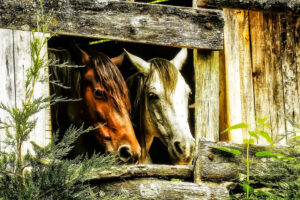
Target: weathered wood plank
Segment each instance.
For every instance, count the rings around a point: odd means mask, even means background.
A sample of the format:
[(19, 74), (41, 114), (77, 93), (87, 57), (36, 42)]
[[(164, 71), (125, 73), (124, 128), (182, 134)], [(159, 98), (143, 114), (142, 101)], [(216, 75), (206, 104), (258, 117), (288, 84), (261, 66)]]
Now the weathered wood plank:
[(191, 180), (193, 177), (193, 168), (195, 168), (191, 165), (178, 165), (174, 166), (170, 165), (124, 165), (126, 166), (116, 167), (112, 168), (111, 170), (98, 172), (96, 170), (90, 173), (88, 177), (88, 180), (108, 180), (115, 179), (122, 180), (126, 178), (139, 178), (154, 177), (168, 179), (174, 178), (179, 179), (185, 179)]
[[(163, 45), (194, 48), (219, 50), (223, 48), (223, 14), (221, 10), (198, 9), (140, 3), (122, 2), (115, 2), (103, 0), (99, 1), (95, 0), (83, 1), (84, 0), (62, 1), (49, 1), (45, 2), (44, 7), (45, 13), (49, 13), (51, 9), (55, 10), (53, 24), (52, 22), (49, 29), (59, 34), (74, 35), (95, 38), (103, 38), (115, 40), (145, 43)], [(12, 0), (6, 1), (0, 0), (0, 27), (4, 27), (14, 29), (23, 29), (21, 28), (31, 29), (36, 26), (36, 17), (33, 13), (39, 10), (39, 0), (24, 1)]]
[[(266, 78), (268, 86), (269, 108), (270, 109), (269, 116), (270, 121), (269, 122), (271, 126), (270, 134), (275, 141), (279, 141), (280, 139), (280, 135), (284, 134), (286, 133), (285, 124), (285, 120), (280, 114), (284, 112), (283, 84), (282, 79), (282, 72), (280, 46), (280, 14), (270, 13), (263, 13), (263, 24), (265, 48), (264, 56), (265, 58), (265, 63), (262, 63), (261, 70), (266, 70)], [(286, 139), (280, 141), (282, 145), (283, 144), (286, 144)]]
[[(265, 40), (263, 24), (263, 13), (259, 12), (249, 11), (250, 21), (250, 28), (251, 40), (252, 58), (253, 82), (255, 98), (255, 116), (258, 118), (262, 118), (266, 117), (269, 123), (271, 120), (270, 115), (269, 92), (269, 84), (268, 80), (271, 75), (266, 71), (264, 67), (266, 63), (266, 55), (265, 57), (266, 51)], [(257, 142), (260, 144), (268, 144), (264, 138), (260, 138)], [(263, 130), (271, 134), (271, 128), (265, 126)]]
[[(246, 152), (246, 145), (234, 144), (219, 142), (220, 143), (201, 142), (199, 146), (199, 153), (200, 151), (199, 158), (201, 165), (199, 169), (199, 172), (201, 176), (201, 180), (206, 181), (213, 181), (217, 182), (226, 181), (235, 181), (239, 180), (239, 173), (246, 174), (246, 166), (245, 162)], [(255, 156), (256, 152), (265, 151), (270, 151), (276, 153), (281, 153), (286, 155), (290, 153), (295, 157), (300, 159), (299, 150), (296, 152), (294, 148), (289, 147), (285, 146), (277, 146), (273, 148), (270, 146), (251, 146), (249, 154), (251, 159), (250, 170), (251, 168), (251, 176), (254, 176), (258, 178), (265, 178), (263, 179), (272, 178), (275, 176), (283, 176), (287, 174), (280, 174), (280, 172), (277, 174), (267, 174), (268, 168), (272, 163), (270, 158), (265, 157), (259, 158)], [(237, 156), (212, 148), (212, 146), (218, 146), (236, 149), (242, 152), (242, 155)]]
[[(27, 31), (10, 30), (6, 29), (0, 29), (1, 37), (4, 44), (0, 43), (2, 47), (0, 51), (0, 61), (4, 64), (0, 63), (4, 70), (3, 77), (0, 78), (3, 82), (0, 87), (3, 86), (0, 101), (11, 106), (16, 106), (20, 109), (23, 105), (23, 102), (25, 98), (25, 89), (26, 73), (32, 64), (31, 55), (31, 43), (32, 33)], [(28, 150), (33, 154), (32, 146), (29, 141), (33, 141), (40, 146), (45, 146), (49, 141), (50, 136), (49, 127), (50, 109), (44, 109), (32, 117), (38, 119), (35, 129), (30, 133), (29, 140), (23, 143), (22, 153), (26, 153)], [(36, 83), (35, 91), (33, 97), (36, 98), (42, 95), (49, 96), (49, 83), (45, 81)], [(47, 52), (47, 44), (42, 50), (41, 57)], [(2, 141), (5, 136), (1, 133), (6, 131), (0, 128)], [(46, 70), (45, 73), (41, 73), (41, 76), (49, 77)], [(1, 118), (8, 115), (5, 113), (1, 113)], [(36, 32), (36, 34), (39, 38), (42, 35)]]
[(116, 194), (131, 195), (138, 196), (138, 199), (168, 200), (180, 199), (185, 200), (205, 200), (209, 199), (222, 200), (229, 199), (229, 193), (227, 189), (225, 184), (217, 185), (219, 184), (207, 184), (203, 183), (197, 184), (189, 182), (177, 182), (150, 178), (148, 179), (140, 179), (123, 181), (119, 181), (102, 183), (96, 183), (91, 185), (96, 187), (95, 191), (100, 192), (100, 194), (112, 193)]
[[(239, 58), (239, 54), (238, 39), (239, 41), (238, 32), (238, 26), (236, 14), (235, 10), (228, 9), (224, 9), (225, 18), (224, 37), (225, 64), (226, 75), (227, 99), (228, 117), (227, 115), (228, 121), (228, 125), (231, 126), (242, 122), (241, 89), (240, 77)], [(242, 143), (243, 139), (242, 130), (237, 129), (231, 131), (227, 134), (228, 133), (224, 133), (228, 136), (229, 141), (236, 143)]]
[(227, 73), (226, 75), (225, 60), (225, 54), (224, 50), (223, 50), (219, 52), (219, 94), (220, 92), (219, 99), (219, 110), (220, 108), (219, 115), (219, 125), (220, 141), (229, 141), (228, 132), (224, 133), (222, 133), (222, 131), (229, 127), (228, 113), (227, 102), (227, 90), (226, 79)]
[[(0, 102), (7, 106), (15, 106), (15, 94), (14, 71), (14, 64), (13, 35), (13, 31), (8, 29), (0, 29), (0, 39), (1, 37), (0, 44), (0, 67), (1, 71), (0, 76)], [(5, 146), (2, 142), (6, 138), (5, 134), (6, 130), (4, 129), (0, 129), (0, 150), (6, 151)], [(8, 116), (9, 116), (7, 112), (1, 109), (0, 110), (0, 120), (4, 122), (8, 122)]]
[[(194, 50), (194, 59), (195, 79), (196, 83), (195, 106), (195, 117), (196, 125), (195, 129), (196, 151), (199, 144), (199, 141), (203, 139), (211, 141), (219, 141), (219, 53), (212, 51), (200, 51)], [(199, 178), (199, 174), (195, 173), (195, 179), (194, 179), (196, 183), (200, 182)], [(198, 162), (195, 167), (198, 168)]]
[[(296, 43), (295, 46), (295, 50), (294, 48), (296, 55), (296, 61), (295, 59), (297, 66), (297, 77), (298, 93), (298, 98), (300, 101), (300, 17), (298, 17), (296, 21), (295, 30), (295, 39)], [(296, 135), (300, 135), (299, 131), (297, 134), (296, 132)]]
[[(41, 146), (46, 146), (50, 142), (52, 131), (51, 119), (50, 106), (40, 111), (34, 116), (38, 119), (37, 124), (31, 136), (31, 141), (35, 141), (35, 143)], [(46, 67), (42, 69), (41, 68), (40, 75), (44, 80), (36, 83), (35, 90), (33, 94), (34, 99), (35, 98), (46, 97), (50, 96), (49, 80), (49, 76), (48, 67)], [(40, 54), (40, 58), (47, 62), (48, 60), (48, 48), (47, 43), (45, 43), (42, 48)], [(49, 34), (38, 33), (34, 33), (31, 37), (35, 37), (40, 39), (42, 41), (46, 41), (49, 36)]]
[(196, 0), (199, 7), (212, 7), (227, 8), (242, 9), (251, 10), (264, 11), (285, 12), (296, 14), (300, 14), (300, 1), (298, 0)]
[(248, 138), (248, 130), (254, 130), (255, 126), (255, 120), (254, 99), (254, 95), (252, 77), (251, 54), (250, 40), (249, 19), (249, 11), (237, 10), (236, 13), (237, 17), (238, 33), (238, 39), (239, 65), (240, 78), (241, 112), (241, 122), (245, 123), (249, 125), (249, 129), (243, 129), (242, 131), (243, 139)]
[[(32, 64), (31, 55), (31, 32), (27, 31), (23, 31), (13, 30), (14, 38), (14, 44), (13, 42), (14, 50), (14, 62), (15, 74), (16, 98), (16, 107), (21, 108), (25, 98), (25, 91), (26, 73)], [(28, 149), (32, 154), (33, 151), (31, 147), (30, 141), (25, 141), (23, 144), (22, 148), (22, 152), (23, 154), (27, 153)], [(29, 138), (34, 138), (31, 132)], [(42, 130), (39, 131), (42, 132)]]
[(195, 74), (196, 88), (195, 103), (196, 127), (196, 140), (198, 140), (202, 137), (210, 141), (219, 141), (219, 78), (219, 53), (211, 51), (200, 51), (194, 50), (194, 62)]
[[(284, 102), (285, 115), (291, 119), (298, 124), (300, 124), (300, 115), (299, 110), (300, 108), (298, 94), (297, 73), (296, 54), (295, 50), (296, 48), (295, 33), (296, 17), (284, 15), (281, 15), (280, 24), (280, 34), (281, 38), (280, 42), (281, 50), (282, 75), (283, 76)], [(295, 131), (291, 124), (287, 122), (286, 127), (288, 132), (292, 132)]]

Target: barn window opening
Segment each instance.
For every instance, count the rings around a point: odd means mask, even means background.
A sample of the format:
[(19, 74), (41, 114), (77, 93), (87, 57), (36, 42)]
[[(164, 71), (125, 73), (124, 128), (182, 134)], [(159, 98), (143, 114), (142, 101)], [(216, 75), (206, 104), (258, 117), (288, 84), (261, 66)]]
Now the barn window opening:
[[(134, 59), (141, 60), (154, 66), (154, 65), (174, 60), (181, 53), (183, 55), (185, 51), (180, 48), (137, 43), (132, 43), (108, 40), (104, 39), (94, 39), (64, 36), (58, 36), (50, 39), (48, 43), (48, 50), (49, 58), (54, 51), (55, 59), (72, 59), (76, 65), (81, 65), (79, 56), (72, 56), (76, 50), (70, 51), (70, 46), (75, 45), (89, 55), (86, 59), (94, 63), (101, 64), (106, 58), (110, 58), (118, 67), (112, 71), (107, 70), (99, 73), (95, 69), (93, 78), (87, 73), (82, 77), (83, 68), (79, 73), (74, 74), (70, 73), (58, 74), (62, 72), (51, 71), (50, 77), (57, 77), (65, 79), (61, 84), (72, 84), (66, 87), (78, 87), (71, 89), (59, 89), (64, 91), (62, 95), (81, 100), (77, 102), (63, 103), (59, 106), (53, 106), (51, 109), (53, 133), (57, 130), (65, 130), (73, 123), (90, 125), (94, 126), (98, 123), (102, 123), (102, 133), (97, 133), (101, 135), (87, 134), (83, 136), (88, 143), (80, 141), (75, 147), (71, 156), (75, 156), (82, 151), (86, 151), (91, 154), (94, 150), (109, 153), (114, 153), (120, 156), (122, 161), (131, 162), (136, 162), (137, 158), (134, 148), (133, 141), (113, 144), (114, 136), (106, 132), (104, 135), (104, 129), (108, 129), (114, 125), (116, 130), (117, 123), (113, 124), (109, 118), (110, 116), (103, 114), (100, 108), (104, 100), (98, 97), (107, 90), (106, 96), (116, 95), (111, 90), (118, 86), (121, 91), (127, 86), (131, 104), (129, 115), (136, 137), (142, 149), (140, 153), (142, 156), (149, 153), (153, 163), (160, 164), (175, 164), (180, 162), (181, 157), (189, 157), (183, 160), (193, 159), (193, 155), (184, 155), (193, 153), (194, 145), (191, 138), (195, 138), (195, 111), (194, 107), (195, 97), (195, 84), (193, 60), (193, 49), (187, 49), (186, 54), (179, 71), (180, 77), (175, 76), (172, 70), (166, 68), (167, 75), (163, 75), (164, 71), (159, 72), (160, 75), (154, 75), (149, 72), (153, 79), (161, 77), (167, 86), (178, 79), (183, 82), (179, 85), (185, 87), (180, 89), (174, 88), (173, 94), (161, 91), (159, 83), (147, 85), (150, 78), (142, 78), (142, 75), (146, 77), (148, 72), (142, 72), (135, 66), (140, 64), (135, 62)], [(143, 150), (143, 143), (146, 140), (141, 131), (145, 128), (151, 129), (155, 136), (152, 143), (151, 147)], [(98, 91), (93, 93), (93, 97), (97, 94), (99, 94), (94, 102), (102, 102), (91, 109), (92, 102), (88, 102), (88, 89), (95, 90), (96, 86)], [(163, 101), (164, 95), (177, 95), (177, 97), (170, 100), (173, 106), (167, 111), (167, 101)], [(115, 76), (110, 84), (108, 80), (102, 80), (102, 73)], [(114, 97), (112, 105), (107, 105), (118, 108), (118, 97)], [(149, 120), (154, 123), (150, 128), (145, 126), (141, 129), (142, 124), (148, 124), (145, 120)], [(178, 124), (185, 121), (183, 112), (187, 112), (188, 124), (184, 125)], [(102, 54), (108, 56), (104, 59), (96, 59), (98, 52), (102, 52)], [(150, 111), (146, 114), (141, 115), (142, 109), (148, 106)], [(180, 129), (188, 133), (177, 133), (181, 135), (171, 135), (172, 131), (176, 132)], [(125, 87), (116, 79), (124, 79), (127, 85)], [(188, 96), (186, 102), (178, 100), (184, 96)], [(183, 136), (190, 134), (188, 141), (184, 141)], [(55, 87), (51, 87), (51, 93), (57, 93)], [(108, 85), (102, 88), (101, 83), (107, 81)], [(158, 95), (158, 98), (150, 98), (152, 94)], [(156, 103), (149, 103), (145, 106), (146, 101), (152, 101)], [(94, 84), (98, 79), (100, 84)], [(127, 98), (121, 94), (120, 98)], [(170, 115), (166, 112), (171, 112), (175, 113)], [(121, 118), (122, 123), (127, 120)], [(175, 63), (172, 69), (176, 70)], [(145, 89), (139, 88), (143, 86), (144, 83)], [(186, 104), (184, 109), (181, 104)], [(160, 61), (154, 58), (162, 58)], [(150, 119), (144, 119), (148, 115)], [(125, 139), (117, 138), (120, 141)], [(138, 102), (142, 105), (137, 106)], [(178, 114), (179, 118), (175, 119)], [(91, 64), (85, 65), (89, 67)], [(109, 101), (107, 97), (105, 101)], [(126, 137), (130, 137), (130, 133)], [(86, 78), (91, 80), (86, 81)]]

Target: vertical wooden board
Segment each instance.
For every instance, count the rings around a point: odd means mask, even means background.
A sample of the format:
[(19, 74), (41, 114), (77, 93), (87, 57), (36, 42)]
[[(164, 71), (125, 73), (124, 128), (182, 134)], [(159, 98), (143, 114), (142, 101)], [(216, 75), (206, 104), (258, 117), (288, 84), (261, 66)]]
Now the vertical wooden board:
[[(263, 25), (263, 13), (259, 12), (249, 11), (250, 21), (250, 27), (252, 56), (253, 84), (254, 84), (255, 106), (255, 113), (257, 118), (262, 118), (266, 117), (270, 123), (270, 117), (269, 98), (268, 94), (269, 90), (269, 84), (267, 78), (268, 75), (265, 69), (265, 56), (266, 52), (265, 43), (265, 39)], [(258, 144), (268, 144), (265, 139), (262, 138), (258, 140)], [(265, 127), (264, 131), (271, 133), (271, 128)]]
[[(1, 71), (0, 76), (0, 102), (6, 105), (6, 106), (13, 107), (15, 104), (15, 95), (14, 72), (14, 62), (13, 58), (14, 54), (13, 47), (13, 31), (8, 29), (0, 29), (0, 67)], [(5, 145), (1, 142), (5, 140), (5, 129), (0, 129), (0, 150), (6, 150)], [(5, 122), (8, 122), (8, 113), (5, 111), (0, 109), (0, 119)]]
[[(17, 96), (16, 102), (18, 107), (20, 107), (25, 98), (25, 90), (26, 72), (32, 64), (31, 53), (31, 47), (30, 49), (32, 38), (32, 33), (27, 31), (14, 31), (14, 47), (15, 55), (14, 59), (15, 65), (15, 75), (16, 79), (15, 80)], [(23, 153), (25, 153), (29, 150), (32, 154), (33, 152), (32, 145), (29, 143), (32, 141), (41, 146), (45, 146), (47, 144), (47, 140), (49, 140), (49, 135), (48, 137), (49, 131), (48, 122), (50, 114), (49, 109), (44, 109), (32, 117), (33, 118), (37, 119), (37, 123), (35, 129), (31, 133), (28, 141), (24, 142), (23, 149)], [(37, 82), (34, 91), (33, 98), (37, 98), (37, 97), (49, 95), (49, 82)], [(47, 49), (46, 45), (41, 52), (41, 56), (46, 55)], [(36, 36), (41, 37), (39, 33), (37, 33)], [(41, 75), (46, 75), (45, 72)]]
[[(295, 31), (295, 44), (296, 42), (295, 47), (296, 59), (297, 69), (297, 77), (298, 93), (298, 98), (300, 101), (300, 16), (298, 16), (296, 20)], [(297, 135), (299, 136), (300, 134), (298, 131)]]
[[(295, 50), (296, 46), (295, 36), (296, 22), (296, 16), (288, 15), (283, 15), (282, 13), (281, 18), (280, 26), (281, 42), (281, 56), (283, 81), (284, 93), (284, 99), (285, 115), (291, 119), (298, 124), (300, 124), (299, 107), (298, 87), (297, 80), (297, 73), (296, 54)], [(287, 122), (286, 125), (287, 133), (295, 131), (291, 124)]]
[[(34, 141), (38, 144), (42, 146), (44, 146), (48, 144), (51, 138), (51, 129), (50, 106), (37, 113), (36, 116), (37, 120), (38, 119), (37, 125), (32, 134), (33, 137), (32, 137)], [(49, 86), (49, 76), (48, 67), (41, 69), (41, 76), (44, 78), (43, 82), (37, 82), (35, 88), (35, 90), (33, 96), (34, 98), (45, 97), (46, 97), (50, 95)], [(47, 43), (45, 43), (40, 53), (40, 58), (46, 61), (48, 57), (47, 52)], [(35, 33), (32, 36), (39, 38), (42, 42), (42, 40), (46, 40), (49, 35), (47, 34), (39, 33)]]
[(229, 127), (228, 117), (227, 102), (227, 95), (226, 90), (227, 92), (226, 81), (226, 77), (225, 58), (225, 54), (224, 50), (219, 52), (219, 110), (220, 108), (219, 115), (219, 127), (220, 137), (220, 141), (229, 141), (229, 138), (227, 133), (222, 133), (225, 129)]
[[(279, 135), (285, 134), (285, 121), (281, 114), (284, 113), (284, 106), (282, 78), (282, 71), (280, 59), (280, 32), (279, 28), (280, 16), (279, 14), (265, 13), (263, 15), (263, 24), (265, 43), (265, 64), (264, 68), (266, 72), (266, 79), (268, 86), (269, 108), (269, 122), (271, 126), (270, 134), (274, 141), (279, 141), (281, 136)], [(281, 144), (285, 144), (286, 142), (285, 140), (281, 140)]]
[(255, 129), (255, 119), (254, 100), (252, 74), (250, 39), (249, 20), (249, 11), (238, 10), (237, 12), (238, 36), (238, 40), (235, 42), (238, 42), (239, 61), (240, 79), (240, 84), (241, 106), (241, 122), (245, 123), (249, 125), (248, 129), (242, 129), (243, 139), (248, 138), (248, 131)]
[[(199, 149), (200, 140), (203, 139), (216, 142), (219, 141), (219, 52), (213, 51), (200, 51), (194, 50), (194, 61), (196, 88), (195, 102), (196, 128), (195, 134), (196, 136), (196, 145)], [(194, 179), (196, 183), (201, 182), (200, 178), (199, 169), (201, 164), (199, 158), (196, 164), (195, 177)]]
[(196, 85), (196, 96), (195, 100), (196, 116), (196, 137), (202, 137), (210, 141), (219, 141), (219, 53), (211, 51), (199, 51), (195, 50), (194, 55), (195, 62), (194, 65), (195, 69)]
[[(21, 109), (23, 103), (25, 99), (25, 89), (26, 73), (29, 68), (30, 68), (31, 64), (31, 52), (30, 48), (31, 38), (31, 32), (27, 31), (19, 31), (15, 30), (13, 31), (14, 39), (14, 53), (15, 51), (14, 60), (15, 75), (16, 95), (16, 106)], [(30, 134), (30, 138), (29, 141), (25, 141), (23, 144), (22, 148), (22, 152), (23, 154), (27, 153), (28, 149), (31, 153), (33, 152), (31, 146), (30, 141), (32, 137)]]
[[(239, 64), (238, 39), (238, 27), (236, 15), (236, 11), (231, 9), (223, 9), (225, 15), (224, 38), (225, 64), (226, 74), (227, 102), (228, 116), (227, 116), (230, 127), (231, 126), (242, 122), (241, 97), (240, 94), (240, 77)], [(229, 140), (235, 143), (242, 143), (243, 140), (242, 131), (243, 130), (238, 129), (232, 130), (228, 133)]]

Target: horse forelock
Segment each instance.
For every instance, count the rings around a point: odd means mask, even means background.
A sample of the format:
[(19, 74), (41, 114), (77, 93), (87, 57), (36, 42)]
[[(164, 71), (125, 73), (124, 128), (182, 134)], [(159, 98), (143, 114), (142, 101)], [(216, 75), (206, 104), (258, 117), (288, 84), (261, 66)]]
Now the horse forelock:
[(148, 61), (151, 63), (151, 67), (149, 77), (148, 85), (153, 77), (154, 73), (157, 73), (161, 82), (163, 86), (166, 99), (166, 100), (170, 101), (170, 96), (175, 90), (177, 85), (178, 77), (178, 71), (174, 65), (169, 61), (165, 59), (161, 58), (155, 58)]
[(125, 80), (124, 80), (122, 75), (116, 65), (112, 63), (109, 57), (102, 53), (98, 52), (92, 52), (90, 53), (91, 59), (91, 64), (94, 65), (95, 75), (95, 79), (105, 90), (108, 96), (111, 97), (114, 103), (115, 108), (116, 108), (120, 113), (123, 107), (129, 111), (131, 108), (131, 106), (129, 98), (128, 91)]

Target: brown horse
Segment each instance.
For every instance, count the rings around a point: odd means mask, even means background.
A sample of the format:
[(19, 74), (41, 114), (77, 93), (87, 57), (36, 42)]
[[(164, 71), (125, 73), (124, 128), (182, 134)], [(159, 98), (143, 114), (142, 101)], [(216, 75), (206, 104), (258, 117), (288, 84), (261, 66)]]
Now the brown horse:
[[(63, 85), (71, 86), (69, 89), (55, 86), (53, 89), (56, 94), (79, 100), (60, 104), (56, 108), (56, 122), (58, 118), (68, 120), (67, 126), (72, 123), (79, 124), (83, 122), (87, 125), (99, 128), (93, 131), (93, 135), (89, 133), (82, 136), (75, 146), (72, 156), (85, 152), (93, 152), (96, 150), (104, 151), (106, 153), (118, 155), (121, 161), (126, 162), (135, 163), (138, 159), (140, 155), (140, 147), (137, 140), (131, 123), (129, 114), (130, 108), (130, 102), (127, 89), (126, 84), (120, 72), (114, 63), (121, 63), (123, 55), (111, 59), (106, 55), (102, 53), (94, 51), (86, 52), (73, 43), (69, 46), (69, 50), (59, 50), (49, 49), (49, 57), (53, 60), (60, 60), (64, 62), (68, 61), (73, 64), (85, 66), (76, 68), (72, 67), (68, 67), (62, 68), (58, 67), (54, 67), (51, 75), (53, 80), (60, 80)], [(58, 123), (58, 128), (62, 129), (63, 123)]]

